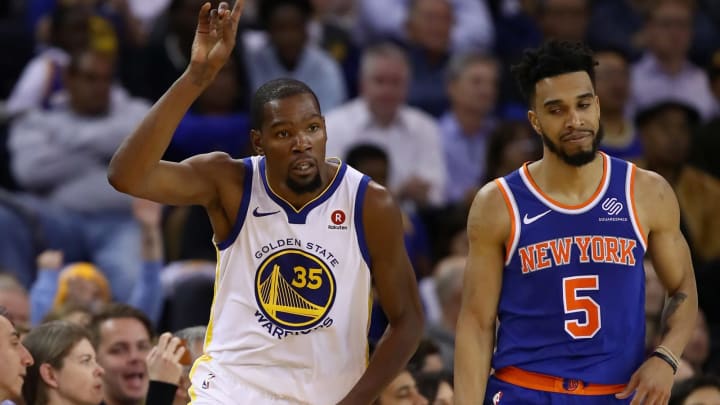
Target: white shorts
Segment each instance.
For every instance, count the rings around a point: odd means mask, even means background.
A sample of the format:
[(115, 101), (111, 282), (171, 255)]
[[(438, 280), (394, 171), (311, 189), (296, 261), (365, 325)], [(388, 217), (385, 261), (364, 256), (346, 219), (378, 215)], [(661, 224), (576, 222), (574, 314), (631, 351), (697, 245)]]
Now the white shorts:
[(257, 405), (309, 405), (309, 404), (281, 397), (253, 386), (244, 381), (233, 378), (219, 366), (211, 361), (204, 361), (195, 363), (191, 378), (191, 386), (189, 390), (191, 401), (188, 405), (240, 405), (244, 404)]

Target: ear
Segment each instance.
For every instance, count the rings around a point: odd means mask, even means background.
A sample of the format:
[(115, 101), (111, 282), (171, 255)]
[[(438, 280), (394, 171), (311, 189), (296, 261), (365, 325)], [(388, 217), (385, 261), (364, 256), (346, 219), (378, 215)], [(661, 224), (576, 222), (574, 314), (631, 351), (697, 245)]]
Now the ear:
[(253, 149), (256, 153), (260, 155), (264, 155), (264, 152), (261, 141), (261, 136), (262, 138), (260, 131), (253, 129), (252, 129), (250, 133), (251, 137), (251, 141)]
[(537, 114), (532, 110), (528, 110), (527, 114), (529, 122), (537, 134), (539, 135), (542, 133), (541, 126), (538, 119)]
[(58, 380), (56, 371), (51, 365), (47, 363), (42, 363), (39, 368), (39, 374), (42, 381), (47, 385), (52, 388), (58, 388)]

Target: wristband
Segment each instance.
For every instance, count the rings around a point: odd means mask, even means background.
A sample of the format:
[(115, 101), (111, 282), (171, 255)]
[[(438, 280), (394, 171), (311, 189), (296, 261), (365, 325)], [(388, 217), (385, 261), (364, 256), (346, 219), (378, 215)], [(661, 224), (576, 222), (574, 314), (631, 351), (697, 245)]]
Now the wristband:
[(651, 357), (657, 357), (661, 359), (670, 365), (673, 370), (673, 374), (674, 376), (677, 372), (678, 365), (673, 361), (671, 357), (661, 352), (657, 351), (656, 351), (652, 353)]

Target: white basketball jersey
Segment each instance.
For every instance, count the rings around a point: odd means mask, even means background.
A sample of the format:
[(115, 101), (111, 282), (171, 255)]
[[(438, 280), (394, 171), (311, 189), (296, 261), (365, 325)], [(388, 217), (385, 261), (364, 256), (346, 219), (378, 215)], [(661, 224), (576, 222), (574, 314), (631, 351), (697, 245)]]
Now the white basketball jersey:
[(362, 221), (363, 201), (369, 178), (342, 163), (328, 187), (316, 198), (297, 210), (272, 191), (266, 179), (264, 156), (244, 159), (246, 172), (242, 203), (230, 237), (217, 245), (219, 254), (214, 300), (206, 340), (206, 356), (200, 360), (218, 364), (236, 379), (288, 400), (314, 404), (335, 404), (349, 392), (367, 367), (367, 337), (371, 299), (371, 277)]

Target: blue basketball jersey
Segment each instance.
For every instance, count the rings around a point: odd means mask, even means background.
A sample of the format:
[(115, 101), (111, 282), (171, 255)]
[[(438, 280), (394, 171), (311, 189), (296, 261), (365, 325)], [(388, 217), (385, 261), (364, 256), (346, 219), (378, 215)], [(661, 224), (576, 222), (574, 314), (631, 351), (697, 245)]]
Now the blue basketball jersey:
[(511, 215), (512, 229), (506, 245), (506, 259), (498, 308), (499, 329), (493, 363), (495, 369), (513, 366), (529, 371), (596, 384), (625, 384), (643, 360), (645, 328), (643, 258), (646, 248), (646, 241), (637, 219), (632, 192), (635, 169), (633, 164), (601, 154), (603, 161), (603, 175), (597, 190), (589, 200), (579, 206), (567, 206), (546, 196), (534, 182), (526, 165), (506, 177), (496, 180)]

